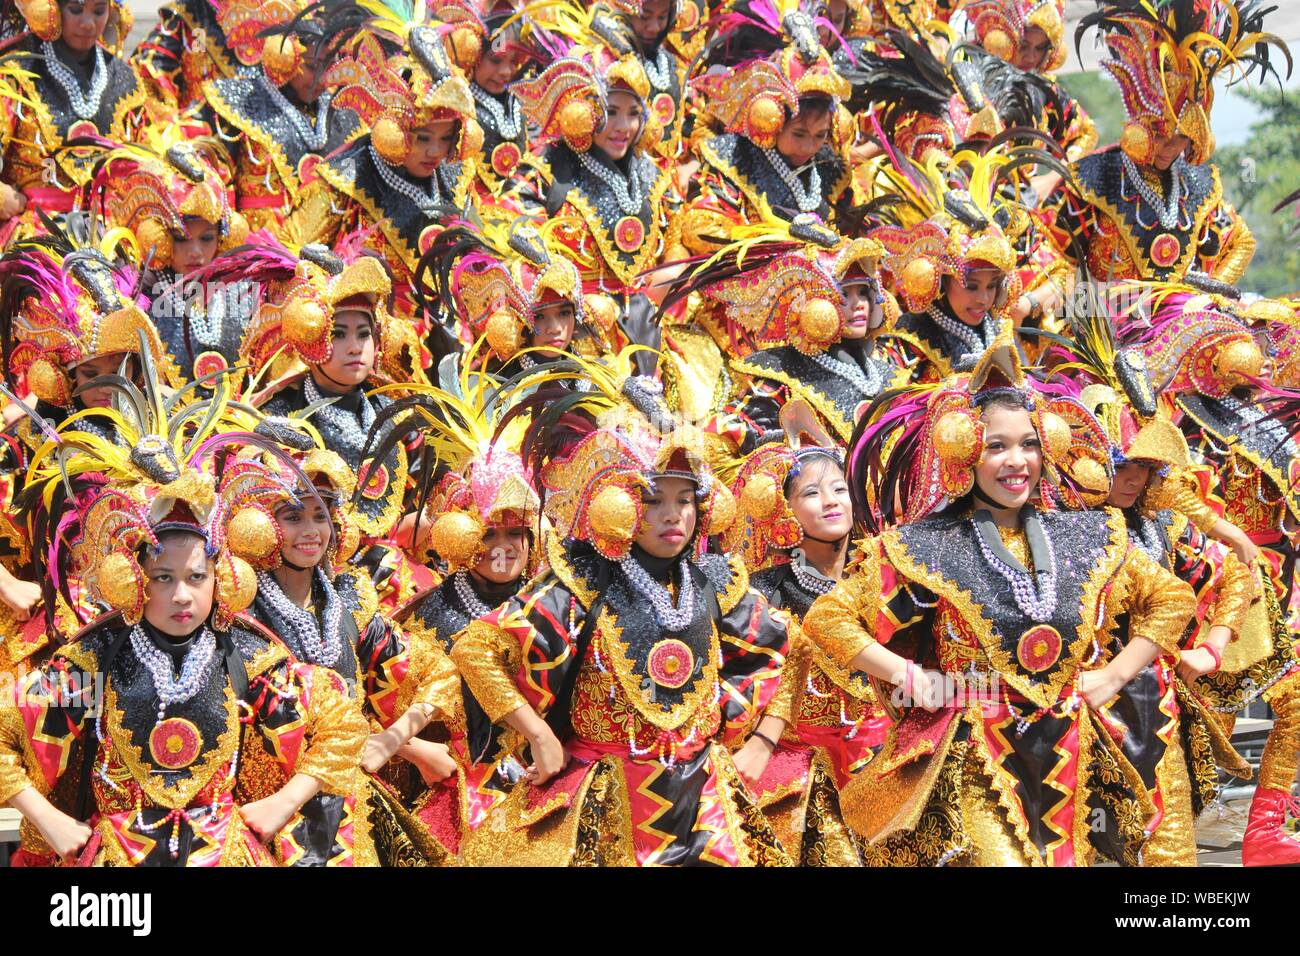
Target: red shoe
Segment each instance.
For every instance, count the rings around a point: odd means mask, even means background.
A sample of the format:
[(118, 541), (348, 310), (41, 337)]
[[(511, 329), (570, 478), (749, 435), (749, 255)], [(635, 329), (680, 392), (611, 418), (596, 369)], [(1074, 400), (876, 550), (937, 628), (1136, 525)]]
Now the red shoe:
[(1291, 810), (1293, 816), (1300, 817), (1300, 802), (1286, 790), (1257, 788), (1254, 795), (1242, 844), (1242, 866), (1300, 865), (1300, 839), (1285, 830), (1287, 809)]

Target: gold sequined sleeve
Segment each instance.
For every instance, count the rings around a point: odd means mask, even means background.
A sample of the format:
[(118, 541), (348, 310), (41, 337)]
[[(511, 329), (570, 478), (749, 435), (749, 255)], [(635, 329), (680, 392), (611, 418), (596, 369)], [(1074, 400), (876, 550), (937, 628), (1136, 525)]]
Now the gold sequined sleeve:
[(472, 693), (491, 721), (495, 723), (527, 703), (512, 677), (521, 667), (520, 645), (516, 639), (500, 628), (480, 620), (472, 621), (452, 648), (451, 658)]
[(448, 724), (455, 722), (460, 706), (460, 677), (450, 657), (444, 650), (440, 642), (421, 635), (406, 635), (411, 663), (411, 671), (408, 678), (413, 684), (412, 698), (403, 710), (412, 706), (423, 705), (432, 709), (432, 718)]
[(1231, 206), (1223, 203), (1223, 215), (1232, 221), (1222, 232), (1223, 247), (1215, 263), (1213, 277), (1225, 283), (1235, 284), (1242, 278), (1256, 251), (1256, 240), (1244, 219)]
[(353, 792), (362, 752), (369, 728), (367, 721), (337, 674), (325, 668), (305, 665), (296, 665), (299, 681), (307, 690), (308, 705), (303, 716), (305, 728), (305, 746), (293, 768), (293, 772), (308, 774), (321, 782), (323, 792), (336, 795), (346, 795)]
[(1143, 549), (1134, 547), (1130, 549), (1117, 575), (1117, 587), (1113, 593), (1122, 595), (1123, 605), (1115, 609), (1116, 614), (1128, 611), (1130, 636), (1145, 638), (1171, 654), (1177, 652), (1188, 624), (1196, 610), (1196, 598), (1190, 586), (1150, 557)]
[(1237, 558), (1235, 553), (1229, 550), (1224, 555), (1222, 571), (1216, 587), (1214, 603), (1207, 617), (1210, 627), (1221, 626), (1228, 627), (1232, 632), (1234, 640), (1240, 634), (1250, 608), (1254, 601), (1261, 596), (1259, 575)]
[(811, 664), (811, 647), (800, 626), (793, 622), (788, 631), (790, 644), (777, 691), (763, 713), (783, 720), (788, 728), (793, 727), (802, 706), (802, 700)]
[(1219, 515), (1203, 497), (1200, 484), (1193, 473), (1184, 469), (1174, 469), (1160, 482), (1159, 486), (1153, 489), (1150, 504), (1156, 510), (1169, 508), (1185, 516), (1201, 533), (1208, 533), (1218, 523)]
[(23, 744), (25, 732), (23, 721), (11, 695), (6, 693), (0, 701), (0, 805), (4, 805), (20, 792), (33, 785), (26, 769)]
[(863, 649), (877, 642), (872, 629), (881, 606), (882, 582), (880, 544), (874, 541), (868, 545), (853, 572), (838, 583), (834, 589), (816, 600), (805, 617), (801, 630), (806, 638), (840, 666), (847, 668)]
[(312, 242), (332, 245), (338, 231), (341, 218), (340, 213), (335, 210), (335, 196), (333, 191), (323, 180), (317, 179), (304, 188), (293, 208), (279, 229), (278, 238), (293, 249)]

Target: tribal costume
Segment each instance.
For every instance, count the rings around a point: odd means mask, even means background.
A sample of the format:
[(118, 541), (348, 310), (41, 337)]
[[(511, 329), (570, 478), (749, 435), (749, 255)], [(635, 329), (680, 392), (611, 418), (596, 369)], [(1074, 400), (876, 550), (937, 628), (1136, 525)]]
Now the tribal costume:
[[(312, 18), (301, 18), (306, 3), (233, 0), (219, 15), (229, 38), (230, 51), (243, 67), (232, 75), (215, 75), (204, 83), (201, 95), (213, 114), (212, 126), (235, 158), (234, 188), (237, 207), (254, 229), (278, 230), (303, 189), (315, 179), (315, 165), (361, 133), (357, 113), (336, 103), (331, 83), (318, 80), (313, 84), (314, 101), (302, 103), (288, 83), (305, 70), (314, 75), (328, 66), (324, 28)], [(264, 38), (261, 32), (280, 30)]]
[[(1049, 507), (1058, 494), (1052, 482), (1071, 447), (1071, 429), (1021, 377), (1006, 336), (965, 380), (951, 381), (868, 422), (851, 453), (851, 483), (865, 514), (876, 506), (887, 519), (897, 513), (903, 523), (870, 540), (853, 575), (816, 603), (804, 620), (805, 633), (840, 666), (851, 666), (870, 646), (883, 641), (959, 684), (960, 695), (932, 712), (913, 706), (891, 730), (883, 750), (848, 786), (842, 796), (846, 821), (865, 839), (865, 859), (876, 865), (1087, 865), (1097, 853), (1131, 864), (1138, 860), (1154, 810), (1142, 781), (1115, 739), (1113, 717), (1087, 706), (1075, 684), (1080, 673), (1110, 659), (1132, 634), (1174, 653), (1195, 605), (1191, 590), (1140, 549), (1131, 547), (1121, 514), (1111, 511), (1075, 511)], [(993, 363), (1026, 395), (1030, 419), (1042, 443), (1042, 510), (1028, 505), (1019, 528), (998, 527), (970, 496), (983, 440), (980, 401)], [(896, 439), (899, 444), (882, 460), (881, 446)], [(1100, 830), (1089, 825), (1095, 812), (1107, 820)], [(913, 687), (911, 668), (894, 679)], [(1128, 633), (1117, 633), (1125, 615)]]
[(21, 61), (22, 69), (7, 76), (6, 92), (0, 96), (0, 182), (26, 196), (27, 210), (0, 226), (0, 245), (13, 236), (45, 231), (37, 217), (38, 208), (50, 217), (71, 212), (91, 175), (92, 150), (67, 146), (71, 141), (88, 134), (126, 143), (136, 138), (144, 124), (146, 93), (132, 65), (116, 53), (130, 28), (131, 15), (125, 3), (111, 2), (107, 30), (84, 63), (61, 39), (60, 5), (50, 0), (31, 0), (18, 4), (32, 33), (12, 47), (14, 53), (31, 55)]
[[(546, 546), (549, 571), (496, 611), (472, 623), (451, 652), (469, 688), (494, 723), (522, 709), (534, 709), (563, 739), (569, 765), (539, 787), (524, 781), (515, 787), (503, 807), (507, 829), (482, 836), (467, 848), (467, 862), (545, 862), (562, 865), (777, 865), (790, 862), (735, 769), (726, 744), (745, 734), (764, 711), (783, 707), (782, 720), (789, 721), (792, 695), (778, 692), (788, 647), (787, 627), (749, 587), (743, 562), (716, 555), (696, 556), (693, 534), (674, 559), (655, 559), (633, 547), (644, 516), (641, 489), (668, 477), (685, 478), (693, 484), (704, 534), (730, 522), (730, 495), (708, 475), (698, 432), (681, 424), (662, 437), (616, 390), (614, 377), (593, 367), (595, 391), (572, 393), (553, 403), (543, 389), (527, 399), (537, 411), (524, 447), (547, 455), (540, 479), (557, 535)], [(662, 424), (673, 420), (633, 385), (627, 394)], [(583, 407), (605, 414), (598, 429), (578, 410)]]
[[(252, 600), (257, 584), (251, 567), (226, 549), (224, 511), (211, 473), (202, 469), (218, 450), (260, 439), (219, 432), (225, 398), (220, 394), (196, 415), (176, 398), (164, 401), (153, 386), (143, 394), (120, 377), (115, 383), (131, 413), (100, 410), (126, 444), (114, 447), (68, 423), (33, 464), (33, 484), (46, 499), (72, 475), (80, 531), (70, 549), (53, 534), (52, 567), (92, 582), (96, 597), (113, 610), (74, 637), (43, 666), (28, 673), (0, 705), (0, 799), (7, 801), (28, 789), (90, 824), (93, 833), (79, 854), (78, 865), (216, 866), (221, 865), (274, 865), (274, 859), (240, 814), (249, 789), (264, 797), (262, 773), (281, 781), (306, 775), (324, 792), (342, 796), (353, 791), (363, 726), (336, 675), (294, 660), (264, 633), (232, 620)], [(169, 534), (202, 539), (208, 567), (214, 571), (212, 614), (186, 635), (165, 634), (150, 622), (143, 561), (160, 553)], [(33, 831), (22, 853), (30, 865), (56, 862)], [(157, 381), (146, 357), (145, 382)]]
[(225, 0), (172, 0), (158, 9), (158, 21), (148, 35), (142, 40), (131, 58), (149, 93), (163, 105), (163, 111), (179, 115), (199, 110), (206, 103), (204, 85), (209, 80), (234, 76), (240, 68), (240, 62), (229, 48), (221, 18), (222, 11), (232, 5)]

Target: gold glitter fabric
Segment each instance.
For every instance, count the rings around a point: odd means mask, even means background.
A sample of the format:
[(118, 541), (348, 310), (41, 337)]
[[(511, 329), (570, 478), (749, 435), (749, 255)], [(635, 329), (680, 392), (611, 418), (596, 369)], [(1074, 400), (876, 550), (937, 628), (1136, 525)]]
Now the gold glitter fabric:
[(1185, 516), (1203, 533), (1208, 533), (1219, 520), (1219, 515), (1203, 496), (1201, 484), (1194, 473), (1188, 469), (1176, 468), (1148, 492), (1148, 506), (1154, 510), (1169, 508)]
[(1149, 867), (1196, 866), (1195, 818), (1192, 803), (1192, 787), (1181, 743), (1175, 734), (1156, 768), (1156, 786), (1162, 806), (1162, 818), (1143, 849), (1142, 864)]
[(475, 698), (493, 723), (499, 722), (505, 716), (525, 705), (526, 701), (516, 686), (512, 675), (520, 668), (520, 655), (519, 644), (512, 636), (501, 629), (475, 620), (459, 637), (451, 651), (451, 658)]
[(322, 782), (322, 792), (345, 796), (355, 793), (361, 754), (368, 729), (366, 722), (355, 702), (347, 693), (346, 687), (333, 671), (316, 666), (296, 665), (299, 686), (307, 692), (310, 703), (303, 717), (306, 745), (298, 756), (293, 772), (309, 774)]
[(1269, 701), (1275, 715), (1274, 725), (1267, 740), (1260, 764), (1259, 788), (1290, 791), (1295, 782), (1300, 754), (1300, 672), (1293, 672), (1282, 683)]

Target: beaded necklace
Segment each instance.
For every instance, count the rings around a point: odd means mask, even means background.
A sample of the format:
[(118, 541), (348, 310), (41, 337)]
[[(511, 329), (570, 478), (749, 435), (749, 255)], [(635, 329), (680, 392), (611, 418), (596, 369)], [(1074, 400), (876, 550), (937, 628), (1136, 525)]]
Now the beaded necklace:
[(839, 360), (824, 352), (818, 352), (809, 356), (813, 361), (831, 373), (847, 379), (855, 385), (863, 395), (873, 396), (879, 393), (883, 384), (882, 374), (872, 361), (867, 361), (865, 370), (856, 364)]
[(212, 631), (205, 626), (193, 646), (186, 651), (179, 677), (174, 676), (172, 656), (157, 646), (138, 623), (131, 632), (130, 640), (134, 653), (148, 671), (159, 700), (158, 720), (162, 722), (166, 708), (190, 700), (202, 689), (207, 671), (215, 655), (216, 641)]
[(1170, 189), (1167, 197), (1161, 197), (1146, 181), (1129, 155), (1121, 152), (1124, 177), (1131, 180), (1139, 195), (1157, 216), (1162, 227), (1170, 232), (1178, 227), (1180, 205), (1184, 192), (1183, 179), (1186, 163), (1181, 154), (1170, 167), (1171, 177)]
[(453, 587), (463, 607), (471, 618), (481, 618), (490, 613), (492, 609), (480, 599), (471, 584), (468, 572), (463, 570), (453, 575)]
[(101, 101), (107, 85), (108, 77), (102, 50), (98, 45), (94, 50), (94, 62), (90, 86), (88, 94), (83, 94), (76, 76), (58, 57), (53, 44), (49, 41), (43, 41), (42, 50), (50, 75), (63, 90), (74, 113), (81, 119), (92, 120), (99, 112)]
[(382, 158), (372, 143), (368, 146), (373, 163), (381, 178), (388, 187), (411, 200), (423, 212), (430, 214), (436, 211), (437, 207), (443, 200), (436, 173), (431, 176), (427, 192), (398, 174), (390, 163)]
[(809, 184), (806, 188), (797, 174), (774, 148), (763, 148), (762, 153), (773, 170), (793, 193), (798, 210), (807, 213), (815, 212), (820, 206), (822, 202), (820, 173), (815, 165), (810, 168)]
[[(1034, 573), (1010, 566), (997, 554), (985, 537), (985, 532), (980, 523), (972, 519), (979, 548), (989, 566), (1010, 585), (1015, 602), (1026, 616), (1039, 623), (1045, 623), (1051, 619), (1057, 607), (1057, 569), (1054, 547), (1046, 527), (1040, 525), (1045, 546), (1044, 553), (1039, 553), (1033, 537), (1029, 537), (1031, 552), (1035, 567)], [(1030, 517), (1027, 521), (1038, 519)]]
[(960, 342), (964, 350), (958, 358), (968, 355), (980, 355), (991, 345), (995, 336), (996, 326), (989, 322), (987, 313), (978, 330), (950, 317), (932, 303), (926, 310), (926, 314), (945, 332)]
[(299, 133), (310, 152), (319, 152), (325, 147), (328, 133), (327, 116), (333, 96), (330, 92), (322, 93), (318, 100), (317, 113), (314, 125), (304, 116), (298, 108), (285, 97), (281, 90), (272, 84), (263, 72), (259, 74), (261, 82), (275, 104), (289, 119)]
[(616, 171), (593, 159), (585, 152), (576, 153), (580, 164), (585, 170), (605, 183), (611, 190), (622, 212), (628, 216), (634, 216), (642, 210), (642, 200), (640, 179), (634, 167), (626, 179)]
[(686, 560), (679, 562), (680, 584), (676, 607), (667, 587), (658, 583), (641, 565), (634, 557), (629, 556), (620, 560), (620, 567), (631, 588), (649, 602), (657, 622), (664, 630), (672, 632), (680, 631), (689, 625), (694, 615), (694, 583)]
[(498, 99), (475, 83), (471, 83), (471, 91), (475, 100), (493, 119), (498, 133), (506, 140), (513, 140), (518, 136), (522, 125), (522, 112), (518, 100), (513, 96), (508, 96), (509, 115)]
[(306, 663), (332, 667), (338, 662), (342, 650), (341, 629), (342, 603), (337, 591), (319, 566), (315, 573), (315, 581), (322, 586), (327, 599), (322, 623), (314, 614), (292, 602), (285, 594), (274, 576), (265, 571), (257, 572), (258, 585), (257, 600), (265, 602), (275, 613), (277, 623), (289, 630), (296, 641), (295, 653), (299, 652)]

